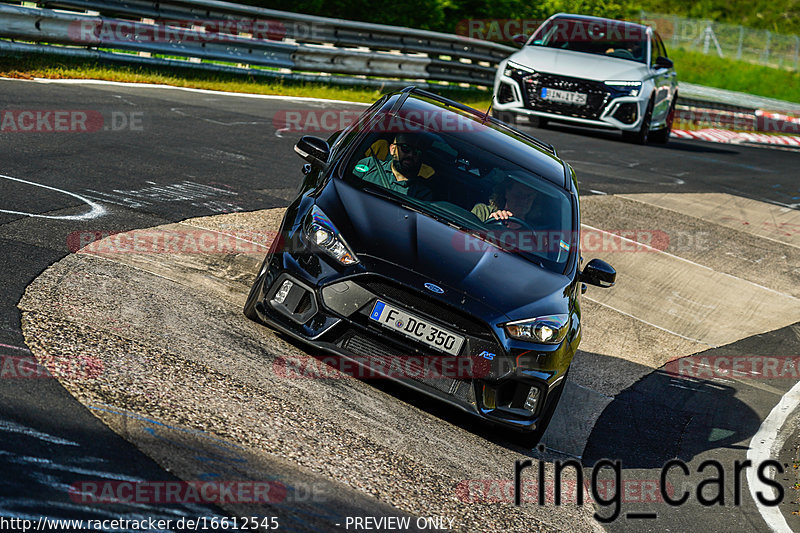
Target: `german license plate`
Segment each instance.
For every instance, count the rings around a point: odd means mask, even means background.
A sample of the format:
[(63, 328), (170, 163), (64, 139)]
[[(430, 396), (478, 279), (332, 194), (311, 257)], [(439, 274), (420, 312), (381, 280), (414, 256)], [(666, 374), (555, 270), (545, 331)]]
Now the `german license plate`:
[(540, 95), (542, 99), (556, 102), (580, 105), (585, 105), (587, 100), (587, 95), (583, 93), (546, 88), (542, 88)]
[(382, 325), (423, 343), (436, 349), (457, 356), (464, 342), (464, 337), (435, 325), (424, 319), (406, 312), (382, 301), (377, 300), (369, 316), (370, 319)]

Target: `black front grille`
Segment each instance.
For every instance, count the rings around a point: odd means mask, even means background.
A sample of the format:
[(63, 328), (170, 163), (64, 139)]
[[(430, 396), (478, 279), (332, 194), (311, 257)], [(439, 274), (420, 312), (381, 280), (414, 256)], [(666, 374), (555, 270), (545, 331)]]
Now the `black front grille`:
[(358, 284), (381, 298), (389, 300), (406, 309), (416, 311), (425, 315), (444, 326), (448, 326), (464, 334), (488, 340), (494, 340), (493, 332), (485, 323), (465, 313), (454, 309), (445, 304), (434, 301), (430, 297), (426, 297), (413, 290), (375, 278), (358, 279)]
[[(598, 119), (610, 97), (610, 92), (602, 82), (536, 72), (523, 78), (523, 83), (528, 107), (532, 109), (572, 117), (590, 119)], [(553, 89), (582, 93), (587, 95), (586, 105), (579, 105), (556, 102), (541, 98), (542, 88)]]
[[(390, 346), (378, 339), (366, 334), (352, 330), (348, 330), (334, 343), (353, 354), (364, 358), (377, 366), (388, 368), (393, 368), (392, 363), (393, 358), (409, 354)], [(468, 403), (473, 403), (475, 399), (472, 381), (468, 379), (457, 379), (442, 377), (433, 377), (427, 376), (424, 368), (421, 364), (410, 359), (402, 362), (401, 368), (411, 376), (420, 376), (412, 379)]]

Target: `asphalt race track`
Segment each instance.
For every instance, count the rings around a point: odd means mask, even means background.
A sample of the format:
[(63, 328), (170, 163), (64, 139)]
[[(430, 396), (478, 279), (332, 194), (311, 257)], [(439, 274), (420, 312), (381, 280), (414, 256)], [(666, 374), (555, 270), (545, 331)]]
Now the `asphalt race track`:
[[(306, 348), (243, 318), (240, 308), (285, 206), (299, 184), (301, 162), (291, 148), (301, 133), (285, 124), (286, 117), (301, 117), (307, 133), (325, 137), (333, 115), (352, 117), (361, 105), (100, 83), (1, 80), (0, 219), (4, 280), (0, 301), (0, 435), (0, 516), (8, 518), (141, 519), (186, 520), (201, 517), (277, 517), (281, 531), (354, 531), (353, 517), (408, 519), (412, 530), (507, 531), (800, 531), (797, 497), (797, 384), (800, 373), (800, 153), (786, 150), (674, 140), (664, 147), (624, 144), (617, 134), (556, 126), (532, 132), (553, 145), (578, 173), (582, 195), (583, 257), (607, 259), (619, 273), (613, 290), (590, 289), (583, 297), (583, 340), (558, 411), (543, 439), (544, 451), (520, 449), (469, 418), (388, 383), (351, 379), (332, 370), (321, 378), (290, 376), (294, 364), (320, 368)], [(619, 509), (610, 497), (607, 505), (540, 502), (527, 493), (517, 508), (510, 491), (516, 459), (542, 462), (549, 483), (559, 462), (578, 460), (587, 489), (596, 468), (601, 486), (621, 488)], [(136, 498), (97, 502), (92, 487), (176, 481), (268, 483), (267, 502)], [(195, 248), (174, 253), (129, 253), (108, 240), (90, 244), (92, 235), (134, 231), (136, 235), (227, 236), (239, 243), (235, 254)], [(756, 505), (758, 465), (774, 458), (782, 472), (766, 472), (785, 492), (779, 505)], [(686, 503), (670, 506), (659, 495), (661, 469), (675, 458), (687, 469), (671, 468), (664, 481), (673, 500), (687, 494)], [(620, 486), (604, 482), (613, 472), (601, 460), (619, 461)], [(567, 467), (564, 492), (576, 486), (576, 469)], [(536, 465), (522, 475), (534, 481)], [(384, 521), (380, 531), (399, 530)], [(748, 458), (752, 466), (735, 471)]]

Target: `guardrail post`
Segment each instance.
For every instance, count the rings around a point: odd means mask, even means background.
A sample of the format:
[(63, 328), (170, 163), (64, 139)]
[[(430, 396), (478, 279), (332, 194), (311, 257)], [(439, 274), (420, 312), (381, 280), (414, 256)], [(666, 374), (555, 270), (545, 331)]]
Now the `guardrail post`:
[(765, 48), (763, 54), (763, 62), (764, 66), (768, 66), (769, 57), (770, 53), (771, 35), (771, 31), (766, 31), (766, 37)]
[(679, 18), (676, 14), (673, 18), (673, 27), (672, 46), (676, 48), (678, 47), (679, 39), (678, 37), (679, 33)]
[(798, 58), (800, 51), (800, 38), (796, 34), (794, 37), (794, 71), (798, 71)]
[(739, 25), (739, 38), (738, 42), (736, 59), (741, 61), (742, 56), (742, 52), (744, 33), (744, 27), (741, 25)]

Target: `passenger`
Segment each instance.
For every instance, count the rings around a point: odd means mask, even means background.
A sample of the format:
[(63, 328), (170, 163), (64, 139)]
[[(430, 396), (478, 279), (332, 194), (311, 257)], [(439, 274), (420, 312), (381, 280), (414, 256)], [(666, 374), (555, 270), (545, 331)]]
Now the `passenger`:
[(417, 199), (428, 201), (432, 200), (432, 191), (423, 181), (419, 174), (428, 144), (426, 137), (420, 134), (408, 133), (398, 133), (389, 146), (390, 159), (380, 160), (373, 154), (359, 161), (354, 167), (353, 174), (365, 180), (398, 193), (407, 195)]

